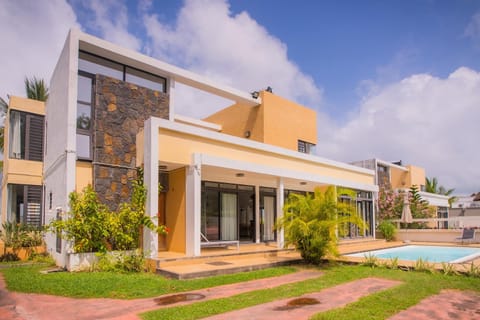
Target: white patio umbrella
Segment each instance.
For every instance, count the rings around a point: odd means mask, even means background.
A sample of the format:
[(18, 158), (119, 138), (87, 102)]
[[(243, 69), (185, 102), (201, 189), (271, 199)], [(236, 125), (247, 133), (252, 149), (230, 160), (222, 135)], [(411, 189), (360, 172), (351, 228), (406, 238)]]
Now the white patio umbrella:
[(412, 223), (413, 221), (413, 219), (409, 203), (408, 198), (408, 191), (404, 196), (404, 204), (400, 221), (404, 223)]

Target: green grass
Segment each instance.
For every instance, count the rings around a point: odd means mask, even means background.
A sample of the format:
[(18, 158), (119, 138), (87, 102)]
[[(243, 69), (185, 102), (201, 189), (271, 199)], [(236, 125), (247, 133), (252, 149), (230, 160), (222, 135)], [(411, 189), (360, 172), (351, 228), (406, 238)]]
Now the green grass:
[(312, 319), (385, 319), (400, 311), (416, 304), (426, 297), (436, 294), (443, 289), (455, 289), (480, 291), (480, 278), (471, 278), (464, 276), (445, 276), (439, 273), (433, 274), (418, 272), (407, 272), (382, 268), (372, 268), (364, 266), (339, 266), (329, 266), (325, 271), (325, 275), (317, 279), (298, 283), (285, 285), (272, 289), (250, 292), (227, 298), (201, 302), (185, 306), (156, 310), (142, 314), (141, 318), (146, 320), (153, 319), (197, 319), (216, 314), (247, 307), (280, 299), (299, 296), (303, 294), (319, 291), (325, 288), (350, 281), (367, 277), (378, 277), (403, 281), (401, 285), (365, 297), (345, 307), (318, 314)]
[(251, 280), (282, 275), (294, 272), (296, 269), (292, 267), (282, 267), (228, 275), (217, 276), (203, 279), (187, 280), (175, 280), (148, 273), (127, 273), (87, 272), (73, 273), (63, 272), (44, 274), (38, 272), (44, 267), (38, 266), (14, 266), (0, 270), (4, 275), (8, 290), (29, 293), (39, 293), (82, 298), (98, 298), (102, 297), (127, 299), (151, 297), (169, 293), (180, 292)]
[[(279, 299), (295, 297), (314, 292), (346, 282), (367, 277), (378, 277), (402, 281), (401, 285), (366, 296), (345, 307), (318, 314), (312, 319), (385, 319), (416, 304), (426, 297), (439, 293), (442, 289), (452, 289), (480, 291), (480, 278), (461, 275), (444, 275), (440, 272), (434, 273), (393, 270), (384, 268), (374, 268), (358, 265), (327, 265), (320, 268), (325, 274), (317, 279), (284, 285), (271, 289), (262, 289), (226, 298), (193, 303), (188, 305), (155, 310), (141, 315), (142, 319), (196, 319), (272, 301)], [(45, 275), (39, 273), (40, 266), (13, 266), (0, 270), (4, 275), (9, 290), (24, 292), (42, 293), (74, 297), (102, 297), (130, 299), (157, 296), (168, 293), (187, 291), (250, 280), (277, 276), (290, 273), (297, 269), (290, 267), (282, 267), (232, 275), (228, 275), (192, 280), (173, 280), (150, 274), (128, 274), (99, 272), (93, 273), (53, 273)]]

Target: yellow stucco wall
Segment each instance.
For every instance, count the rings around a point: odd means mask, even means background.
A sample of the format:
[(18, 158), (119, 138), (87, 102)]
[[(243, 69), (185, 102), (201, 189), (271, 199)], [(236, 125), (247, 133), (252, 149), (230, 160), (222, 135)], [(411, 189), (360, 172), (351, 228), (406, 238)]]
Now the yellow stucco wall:
[(407, 165), (406, 168), (409, 171), (404, 171), (394, 167), (390, 167), (391, 182), (392, 188), (409, 188), (416, 184), (419, 188), (425, 184), (425, 171), (423, 168), (410, 165)]
[(14, 96), (10, 96), (9, 101), (9, 110), (8, 110), (4, 125), (4, 149), (3, 180), (1, 188), (2, 197), (1, 210), (1, 221), (5, 221), (6, 217), (8, 196), (7, 187), (8, 184), (42, 185), (43, 178), (42, 180), (43, 162), (15, 159), (11, 159), (8, 157), (9, 153), (9, 117), (11, 109), (40, 115), (45, 115), (45, 103), (40, 101)]
[(399, 169), (394, 167), (390, 167), (390, 179), (391, 187), (395, 189), (398, 188), (409, 188), (409, 186), (407, 183), (407, 176), (408, 172)]
[(159, 158), (166, 162), (178, 163), (188, 165), (191, 163), (191, 155), (194, 153), (202, 153), (234, 160), (248, 162), (269, 167), (275, 167), (289, 170), (322, 175), (328, 177), (360, 183), (371, 184), (375, 182), (372, 174), (349, 170), (325, 164), (321, 164), (284, 155), (270, 153), (266, 151), (233, 145), (225, 142), (210, 140), (202, 137), (189, 135), (171, 130), (161, 129), (159, 135)]
[(407, 183), (411, 186), (415, 185), (419, 187), (425, 185), (425, 169), (420, 167), (418, 167), (411, 165), (407, 165), (409, 166), (406, 166), (409, 171), (409, 173), (407, 179)]
[(298, 140), (300, 140), (314, 144), (317, 144), (317, 132), (316, 113), (314, 110), (307, 108), (281, 97), (268, 92), (263, 91), (260, 95), (262, 98), (262, 105), (264, 109), (264, 143), (282, 147), (292, 150), (298, 150)]
[(186, 173), (185, 168), (180, 168), (169, 173), (169, 189), (167, 193), (166, 204), (166, 226), (171, 230), (167, 236), (167, 250), (172, 251), (185, 253), (186, 249), (186, 244), (185, 242), (186, 236), (185, 232), (186, 228), (186, 223), (185, 219), (186, 213)]
[(75, 188), (77, 192), (81, 192), (85, 187), (89, 185), (93, 185), (93, 171), (92, 164), (89, 162), (81, 161), (77, 161), (76, 164), (76, 178), (75, 182), (76, 184), (76, 188)]
[(24, 160), (14, 159), (6, 159), (5, 164), (4, 171), (4, 184), (10, 183), (15, 184), (42, 185), (42, 178), (43, 162), (35, 161)]
[[(222, 127), (222, 133), (242, 137), (261, 142), (264, 142), (264, 110), (262, 106), (251, 107), (238, 104), (234, 104), (202, 120), (223, 126)], [(249, 132), (250, 136), (246, 137), (246, 132)]]
[(233, 105), (218, 112), (204, 119), (204, 121), (215, 123), (222, 126), (222, 133), (228, 134), (240, 137), (245, 137), (246, 132), (250, 133), (249, 139), (285, 148), (296, 151), (298, 148), (298, 139), (313, 144), (317, 144), (317, 134), (316, 113), (315, 111), (268, 92), (263, 91), (259, 93), (262, 100), (262, 104), (255, 107), (249, 107), (237, 104)]
[(41, 101), (34, 100), (20, 97), (12, 96), (11, 95), (9, 102), (9, 110), (17, 110), (41, 115), (45, 115), (45, 103)]

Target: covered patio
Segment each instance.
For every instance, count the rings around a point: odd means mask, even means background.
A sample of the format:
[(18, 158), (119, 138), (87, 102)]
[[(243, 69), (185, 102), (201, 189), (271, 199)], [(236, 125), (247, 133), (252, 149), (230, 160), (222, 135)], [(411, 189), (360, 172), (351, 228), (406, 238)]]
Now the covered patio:
[[(283, 203), (290, 193), (304, 193), (313, 191), (316, 187), (325, 188), (332, 185), (353, 189), (364, 196), (363, 201), (371, 205), (356, 207), (369, 223), (374, 226), (373, 193), (379, 189), (373, 184), (373, 171), (249, 140), (220, 133), (209, 129), (151, 117), (145, 124), (145, 130), (137, 139), (138, 160), (143, 160), (145, 180), (148, 189), (147, 202), (147, 211), (154, 219), (163, 215), (159, 223), (165, 223), (170, 230), (169, 235), (163, 239), (152, 232), (144, 232), (144, 249), (155, 259), (166, 251), (173, 255), (183, 255), (187, 257), (202, 257), (206, 249), (202, 249), (202, 236), (213, 241), (240, 241), (240, 251), (248, 245), (264, 244), (280, 250), (284, 246), (283, 231), (274, 229), (275, 220), (282, 216)], [(168, 175), (168, 186), (159, 193), (159, 178)], [(362, 237), (374, 237), (373, 228), (368, 231), (363, 230), (357, 233)]]

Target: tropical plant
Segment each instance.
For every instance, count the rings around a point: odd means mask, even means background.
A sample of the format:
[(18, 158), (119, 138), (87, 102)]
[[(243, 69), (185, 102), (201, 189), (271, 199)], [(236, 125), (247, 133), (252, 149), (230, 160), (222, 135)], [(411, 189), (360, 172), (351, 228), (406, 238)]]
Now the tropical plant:
[[(336, 189), (330, 186), (324, 193), (318, 188), (313, 192), (305, 195), (291, 194), (283, 208), (284, 216), (278, 220), (276, 227), (284, 229), (286, 245), (293, 245), (300, 252), (303, 259), (308, 263), (318, 264), (326, 254), (338, 255), (337, 246), (337, 240), (338, 236), (342, 236), (341, 232), (345, 230), (345, 226), (351, 223), (365, 229), (366, 227), (362, 219), (357, 215), (355, 206), (348, 202), (343, 202), (336, 198)], [(348, 190), (339, 190), (339, 194), (345, 195), (348, 194), (353, 200), (357, 194)]]
[[(443, 186), (438, 184), (438, 178), (434, 177), (430, 179), (426, 176), (425, 187), (425, 191), (431, 193), (449, 196), (453, 193), (455, 189), (447, 189)], [(451, 197), (448, 200), (450, 207), (452, 204), (456, 199), (457, 198), (453, 196)]]
[(378, 267), (379, 265), (379, 261), (378, 257), (370, 253), (364, 255), (364, 259), (362, 261), (362, 265), (368, 266), (372, 268)]
[(43, 79), (38, 79), (34, 77), (30, 79), (26, 77), (24, 81), (27, 98), (35, 100), (44, 101), (48, 100), (49, 94), (49, 90)]
[(49, 230), (61, 235), (64, 239), (72, 241), (74, 252), (78, 253), (83, 252), (105, 252), (109, 250), (129, 250), (138, 248), (142, 227), (146, 227), (160, 234), (166, 234), (168, 230), (164, 225), (157, 226), (145, 213), (146, 189), (143, 183), (143, 173), (139, 168), (136, 180), (132, 181), (132, 199), (130, 203), (121, 203), (118, 212), (112, 212), (108, 210), (107, 206), (101, 203), (96, 193), (90, 185), (85, 188), (82, 193), (73, 192), (69, 195), (70, 201), (70, 211), (66, 219), (56, 220), (52, 221), (48, 227)]
[(397, 230), (395, 225), (391, 222), (387, 220), (381, 221), (377, 228), (383, 235), (386, 241), (392, 241), (394, 238)]
[[(408, 194), (410, 208), (412, 215), (413, 219), (422, 219), (433, 218), (436, 216), (436, 212), (435, 208), (429, 206), (429, 202), (422, 198), (416, 185), (413, 185), (409, 190), (409, 196)], [(418, 222), (410, 223), (409, 227), (414, 228), (425, 228), (427, 223)]]

